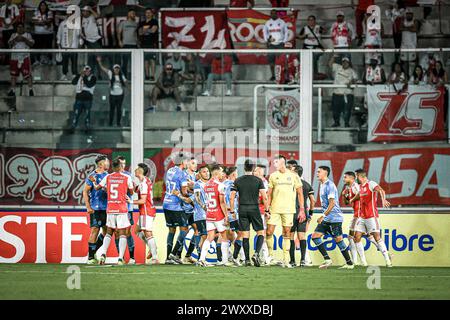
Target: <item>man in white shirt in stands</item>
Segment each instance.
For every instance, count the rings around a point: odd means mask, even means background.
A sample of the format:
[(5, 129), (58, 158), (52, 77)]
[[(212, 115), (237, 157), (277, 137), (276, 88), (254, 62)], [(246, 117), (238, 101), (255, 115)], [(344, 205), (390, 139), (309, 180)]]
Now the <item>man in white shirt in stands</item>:
[[(95, 49), (102, 48), (102, 43), (101, 41), (102, 37), (100, 34), (96, 18), (97, 20), (98, 14), (89, 6), (85, 6), (82, 10), (82, 28), (81, 35), (84, 41), (85, 48), (90, 49)], [(97, 65), (96, 56), (94, 53), (88, 53), (88, 63), (92, 68), (92, 73), (96, 74), (97, 69)]]
[[(287, 25), (283, 20), (278, 17), (277, 10), (273, 9), (270, 14), (270, 18), (265, 24), (263, 30), (264, 40), (267, 44), (267, 49), (283, 49), (288, 39), (288, 29)], [(269, 54), (268, 58), (270, 65), (271, 75), (271, 81), (275, 81), (275, 75), (274, 71), (275, 61), (276, 58), (274, 54)]]
[[(12, 52), (10, 62), (11, 88), (7, 96), (15, 96), (15, 90), (16, 86), (17, 78), (22, 74), (23, 79), (28, 81), (29, 92), (29, 96), (34, 96), (34, 92), (32, 86), (31, 65), (30, 58), (30, 54), (26, 52), (21, 52), (17, 53), (13, 53)], [(11, 49), (30, 49), (34, 45), (34, 41), (30, 33), (26, 32), (23, 23), (17, 23), (17, 32), (11, 35), (8, 43)]]
[[(65, 49), (78, 49), (83, 45), (83, 40), (81, 37), (81, 32), (80, 28), (72, 28), (68, 26), (68, 18), (75, 10), (73, 6), (69, 6), (66, 11), (67, 15), (66, 19), (59, 24), (57, 35), (57, 41), (58, 48)], [(60, 80), (66, 81), (69, 79), (67, 78), (68, 70), (69, 60), (71, 60), (71, 71), (73, 75), (77, 74), (78, 65), (77, 64), (77, 53), (62, 53), (62, 72), (63, 74)]]

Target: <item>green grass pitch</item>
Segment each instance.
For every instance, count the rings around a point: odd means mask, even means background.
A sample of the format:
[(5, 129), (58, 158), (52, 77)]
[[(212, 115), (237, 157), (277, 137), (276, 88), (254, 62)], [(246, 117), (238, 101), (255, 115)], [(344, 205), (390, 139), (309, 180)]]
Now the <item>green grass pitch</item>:
[(359, 267), (354, 270), (339, 270), (335, 268), (320, 271), (317, 267), (286, 269), (279, 267), (221, 267), (203, 268), (192, 266), (174, 266), (170, 265), (150, 266), (137, 265), (133, 266), (95, 266), (79, 265), (81, 272), (81, 289), (69, 290), (66, 285), (69, 275), (67, 271), (68, 265), (5, 264), (0, 266), (0, 299), (174, 299), (259, 299), (426, 299), (450, 299), (450, 268), (399, 267), (389, 268), (381, 267), (381, 290), (368, 290), (366, 268)]

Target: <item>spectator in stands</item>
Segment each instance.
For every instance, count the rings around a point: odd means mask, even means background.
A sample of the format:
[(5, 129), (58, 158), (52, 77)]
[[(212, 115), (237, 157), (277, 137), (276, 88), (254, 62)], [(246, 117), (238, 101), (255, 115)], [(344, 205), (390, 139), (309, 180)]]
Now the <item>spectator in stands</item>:
[(146, 111), (155, 111), (156, 107), (157, 99), (160, 98), (173, 97), (176, 101), (176, 111), (181, 111), (181, 97), (179, 89), (180, 83), (180, 76), (173, 71), (173, 67), (170, 63), (166, 63), (162, 72), (154, 86), (151, 95), (151, 106), (146, 109)]
[[(28, 84), (29, 92), (29, 96), (34, 96), (34, 93), (32, 85), (31, 66), (30, 56), (29, 53), (23, 52), (17, 53), (13, 53), (12, 52), (10, 62), (11, 88), (7, 96), (15, 96), (15, 91), (17, 79), (21, 73), (24, 80), (27, 80)], [(16, 33), (12, 34), (9, 40), (9, 46), (13, 49), (30, 49), (34, 45), (34, 41), (30, 33), (26, 32), (23, 23), (17, 23), (16, 28)]]
[[(53, 46), (54, 29), (53, 26), (54, 20), (53, 16), (53, 12), (49, 10), (48, 4), (44, 1), (41, 1), (36, 9), (32, 18), (32, 23), (34, 26), (33, 38), (35, 41), (34, 49), (51, 49)], [(51, 54), (39, 54), (34, 54), (36, 64), (51, 64), (52, 56)]]
[[(391, 20), (392, 24), (392, 35), (394, 43), (394, 47), (398, 49), (401, 47), (402, 37), (401, 27), (403, 16), (404, 16), (405, 8), (402, 0), (398, 0), (392, 5), (387, 9), (385, 13), (387, 18)], [(395, 56), (395, 60), (398, 60), (400, 54), (396, 53)]]
[[(384, 29), (380, 20), (379, 24), (375, 19), (371, 19), (371, 13), (366, 13), (363, 22), (365, 26), (366, 33), (365, 38), (365, 43), (364, 45), (365, 49), (375, 49), (382, 48), (382, 38), (384, 35)], [(370, 64), (370, 60), (373, 58), (378, 60), (379, 64), (383, 64), (382, 53), (365, 53), (365, 65)]]
[(0, 24), (2, 27), (2, 39), (4, 46), (4, 48), (8, 48), (9, 39), (12, 35), (16, 26), (20, 19), (20, 14), (19, 9), (17, 5), (12, 3), (12, 0), (6, 0), (4, 5), (0, 9)]
[[(333, 24), (331, 28), (331, 38), (333, 45), (334, 49), (346, 49), (350, 48), (352, 42), (355, 38), (355, 33), (353, 25), (345, 20), (344, 12), (340, 10), (336, 13), (337, 20)], [(341, 57), (345, 56), (350, 59), (350, 54), (345, 53), (340, 55)]]
[(409, 84), (420, 85), (424, 85), (428, 83), (427, 76), (424, 72), (423, 68), (419, 65), (417, 65), (414, 70), (410, 77), (409, 82)]
[(183, 80), (192, 81), (193, 83), (193, 87), (192, 94), (193, 96), (197, 96), (197, 89), (198, 83), (202, 81), (201, 68), (198, 56), (195, 54), (189, 52), (186, 54), (185, 63), (185, 69), (184, 73), (180, 74)]
[(394, 88), (397, 93), (401, 93), (402, 91), (406, 89), (408, 79), (401, 63), (397, 62), (392, 63), (391, 74), (389, 77), (389, 84), (393, 85)]
[[(365, 21), (367, 9), (369, 6), (374, 5), (375, 1), (376, 0), (358, 0), (358, 3), (355, 12), (356, 37), (358, 40), (357, 47), (361, 46), (363, 41), (362, 37), (363, 35), (363, 26), (365, 25)], [(354, 1), (352, 0), (352, 6), (354, 6)]]
[(233, 61), (231, 56), (226, 54), (222, 56), (221, 54), (217, 53), (211, 63), (211, 71), (207, 78), (206, 90), (202, 94), (202, 96), (210, 96), (212, 88), (213, 81), (218, 80), (226, 80), (226, 86), (227, 90), (226, 92), (226, 96), (231, 96), (232, 94), (231, 90), (232, 82), (232, 65)]
[(106, 74), (110, 82), (109, 84), (110, 88), (109, 105), (110, 103), (109, 120), (109, 126), (113, 126), (114, 114), (116, 114), (116, 123), (119, 128), (121, 126), (122, 110), (122, 106), (124, 98), (124, 92), (127, 85), (127, 81), (126, 77), (122, 73), (120, 65), (116, 64), (113, 66), (112, 70), (108, 69), (102, 64), (102, 59), (98, 55), (97, 60), (101, 70)]
[(280, 54), (276, 59), (275, 73), (276, 75), (276, 84), (292, 84), (298, 81), (299, 74), (299, 70), (300, 66), (298, 56), (295, 54)]
[[(59, 48), (64, 49), (78, 49), (82, 46), (83, 42), (81, 37), (81, 33), (79, 29), (72, 29), (67, 26), (68, 17), (74, 12), (70, 7), (66, 11), (67, 15), (66, 19), (59, 24), (57, 35), (57, 44)], [(62, 53), (62, 74), (61, 80), (64, 81), (68, 80), (67, 76), (68, 72), (69, 60), (71, 61), (71, 71), (73, 75), (78, 68), (77, 61), (77, 53)]]
[[(288, 31), (287, 24), (282, 19), (278, 17), (278, 14), (276, 10), (271, 10), (270, 18), (265, 24), (263, 30), (264, 40), (267, 44), (267, 49), (283, 49), (288, 39)], [(268, 58), (270, 65), (271, 74), (272, 74), (270, 81), (274, 81), (275, 77), (274, 68), (276, 55), (272, 54), (268, 54)]]
[[(118, 30), (118, 43), (120, 48), (138, 48), (138, 39), (137, 34), (138, 24), (136, 21), (136, 13), (134, 9), (128, 9), (127, 20), (120, 23)], [(123, 69), (122, 70), (125, 75), (128, 75), (128, 62), (130, 58), (128, 53), (123, 53), (122, 56), (122, 65)]]
[(386, 76), (384, 71), (381, 67), (377, 58), (371, 58), (370, 61), (369, 65), (367, 66), (363, 76), (363, 83), (369, 85), (382, 84), (386, 83)]
[[(140, 37), (141, 48), (154, 49), (158, 49), (158, 32), (159, 28), (157, 19), (154, 16), (154, 10), (148, 7), (145, 11), (145, 15), (144, 19), (140, 23), (138, 29), (138, 33)], [(155, 80), (155, 70), (156, 66), (157, 54), (155, 53), (147, 53), (144, 60), (145, 62), (144, 67), (145, 65), (145, 79), (153, 81)]]
[(178, 53), (173, 53), (173, 55), (169, 58), (167, 59), (166, 64), (168, 63), (172, 65), (173, 66), (173, 70), (174, 72), (180, 74), (178, 75), (184, 74), (185, 70), (185, 63), (180, 54)]
[[(90, 6), (85, 6), (82, 10), (82, 30), (81, 35), (84, 41), (85, 48), (90, 49), (97, 49), (102, 48), (102, 40), (97, 23), (97, 19), (98, 15)], [(96, 53), (88, 53), (88, 63), (92, 68), (91, 72), (94, 74), (97, 74), (97, 68)]]
[(255, 1), (253, 0), (230, 0), (230, 7), (245, 8), (253, 8), (255, 5)]
[[(303, 49), (318, 49), (318, 48), (322, 49), (324, 48), (321, 42), (321, 38), (322, 34), (326, 32), (326, 30), (316, 22), (316, 18), (314, 15), (310, 15), (307, 20), (307, 25), (302, 28), (297, 38), (304, 40)], [(322, 53), (314, 53), (313, 60), (313, 67), (314, 73), (318, 73), (318, 61)]]
[[(412, 10), (408, 7), (405, 12), (405, 16), (402, 21), (400, 28), (402, 35), (401, 49), (417, 49), (417, 35), (419, 28), (418, 21), (414, 17)], [(409, 63), (417, 64), (417, 57), (415, 52), (402, 52), (400, 58), (401, 61), (405, 62), (406, 71), (409, 71)]]
[(437, 61), (442, 61), (441, 57), (438, 53), (434, 52), (429, 52), (425, 54), (420, 58), (420, 63), (419, 63), (423, 70), (425, 74), (425, 75), (429, 76), (432, 69), (434, 68)]
[(444, 85), (448, 83), (448, 75), (446, 71), (443, 66), (442, 62), (441, 61), (437, 61), (434, 67), (431, 71), (429, 77), (429, 84), (434, 85), (437, 87), (441, 87), (446, 86)]
[(80, 116), (83, 111), (86, 113), (85, 122), (85, 130), (87, 134), (90, 130), (90, 115), (92, 106), (93, 98), (94, 91), (96, 83), (96, 77), (92, 74), (90, 66), (86, 65), (83, 68), (80, 73), (75, 76), (72, 81), (72, 85), (76, 85), (76, 94), (74, 106), (74, 113), (70, 133), (74, 133), (76, 127), (77, 127)]
[(337, 88), (333, 90), (331, 106), (332, 107), (334, 123), (331, 127), (340, 127), (340, 122), (341, 114), (343, 114), (345, 125), (346, 128), (350, 127), (350, 121), (354, 100), (353, 90), (350, 86), (356, 82), (357, 78), (357, 74), (353, 69), (349, 58), (345, 56), (341, 58), (342, 64), (335, 63), (335, 57), (333, 54), (329, 62), (329, 66), (331, 67), (334, 79), (334, 84), (348, 86), (345, 88)]

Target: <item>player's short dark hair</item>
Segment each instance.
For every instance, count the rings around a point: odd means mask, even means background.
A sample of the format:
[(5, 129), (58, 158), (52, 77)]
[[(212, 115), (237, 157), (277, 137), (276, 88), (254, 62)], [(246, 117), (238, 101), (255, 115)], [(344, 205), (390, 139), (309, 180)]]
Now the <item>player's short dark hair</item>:
[(203, 168), (207, 168), (209, 172), (209, 168), (208, 165), (204, 164), (203, 164), (198, 167), (198, 171), (202, 170)]
[(314, 15), (310, 15), (309, 14), (308, 19), (310, 18), (314, 18), (312, 19), (316, 20), (316, 16)]
[(235, 171), (236, 173), (237, 167), (233, 166), (229, 166), (231, 167), (228, 167), (226, 171), (225, 171), (227, 175), (228, 176), (234, 173)]
[(115, 160), (124, 161), (126, 161), (126, 158), (124, 156), (120, 155), (116, 157)]
[(257, 164), (256, 166), (257, 168), (261, 168), (265, 170), (267, 167), (266, 165), (262, 164)]
[(103, 161), (107, 159), (107, 156), (102, 154), (101, 154), (97, 156), (94, 161), (95, 161), (96, 165), (97, 164), (101, 161)]
[(246, 159), (244, 163), (244, 171), (247, 172), (253, 172), (255, 166), (254, 162), (250, 159)]
[(346, 175), (350, 176), (354, 178), (356, 177), (355, 172), (351, 171), (348, 171), (343, 174)]
[(147, 164), (143, 163), (139, 163), (137, 166), (142, 169), (145, 176), (148, 174), (149, 170), (149, 168)]
[(296, 173), (300, 176), (298, 177), (302, 177), (303, 171), (303, 167), (301, 165), (297, 165), (295, 168)]
[(287, 160), (283, 155), (279, 154), (280, 155), (276, 155), (275, 158), (276, 159), (284, 159), (285, 164), (287, 164)]
[(323, 169), (321, 170), (327, 171), (327, 178), (330, 174), (331, 170), (331, 168), (327, 166), (319, 166), (319, 169)]
[(211, 172), (218, 171), (222, 168), (219, 164), (213, 164), (210, 169)]
[(358, 169), (354, 172), (357, 174), (361, 174), (367, 176), (367, 171), (365, 169), (361, 168), (359, 169)]
[(298, 166), (298, 162), (294, 159), (291, 159), (287, 161), (286, 164), (289, 165), (294, 166)]
[(112, 162), (112, 166), (113, 170), (119, 169), (121, 166), (121, 161), (116, 157)]

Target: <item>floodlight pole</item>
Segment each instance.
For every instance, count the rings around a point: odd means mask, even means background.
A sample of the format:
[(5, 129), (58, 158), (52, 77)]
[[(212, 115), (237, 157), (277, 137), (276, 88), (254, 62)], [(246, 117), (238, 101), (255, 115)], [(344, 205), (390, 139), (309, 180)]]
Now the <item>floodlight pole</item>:
[(300, 57), (300, 63), (301, 67), (300, 76), (300, 93), (299, 102), (300, 100), (299, 125), (300, 130), (299, 137), (299, 162), (303, 169), (303, 178), (310, 183), (312, 182), (312, 119), (313, 101), (313, 52), (306, 50), (301, 50)]

